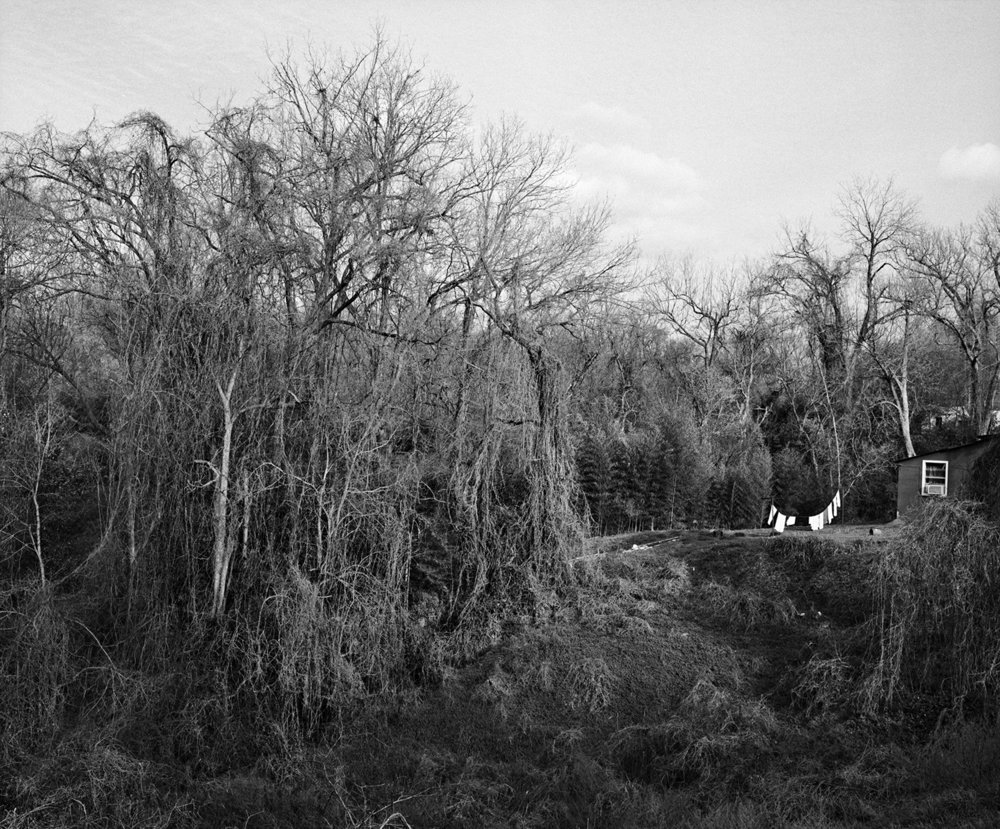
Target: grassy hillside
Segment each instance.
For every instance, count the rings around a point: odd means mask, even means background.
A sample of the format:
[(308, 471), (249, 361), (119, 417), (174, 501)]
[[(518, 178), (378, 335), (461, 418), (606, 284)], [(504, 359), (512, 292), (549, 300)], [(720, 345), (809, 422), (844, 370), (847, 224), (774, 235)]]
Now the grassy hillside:
[[(194, 680), (175, 670), (141, 677), (117, 670), (71, 616), (71, 602), (35, 594), (24, 607), (11, 592), (5, 598), (4, 664), (7, 688), (48, 687), (69, 695), (62, 719), (46, 719), (60, 701), (40, 693), (3, 702), (4, 747), (0, 777), (0, 825), (7, 827), (111, 826), (244, 827), (682, 826), (707, 827), (988, 826), (1000, 819), (1000, 732), (970, 709), (966, 718), (941, 694), (909, 684), (887, 706), (872, 697), (873, 625), (885, 560), (897, 541), (890, 536), (728, 534), (674, 531), (593, 540), (574, 566), (579, 583), (567, 597), (553, 597), (542, 618), (513, 620), (489, 640), (468, 645), (476, 655), (457, 667), (435, 658), (435, 637), (413, 642), (413, 682), (393, 697), (360, 694), (352, 713), (329, 721), (314, 741), (300, 741), (274, 723), (260, 723), (256, 732), (211, 689), (210, 676)], [(36, 661), (14, 658), (27, 647), (40, 656)]]

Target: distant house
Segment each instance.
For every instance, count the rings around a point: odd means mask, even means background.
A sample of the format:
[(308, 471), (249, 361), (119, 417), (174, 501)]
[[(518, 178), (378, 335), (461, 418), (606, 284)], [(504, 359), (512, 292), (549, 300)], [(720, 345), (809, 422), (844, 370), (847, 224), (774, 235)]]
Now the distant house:
[[(964, 406), (953, 406), (951, 407), (941, 407), (932, 409), (925, 413), (923, 420), (918, 430), (923, 433), (945, 429), (969, 422), (969, 412)], [(990, 411), (986, 430), (991, 433), (1000, 429), (1000, 409)]]
[(897, 514), (901, 515), (920, 503), (926, 497), (955, 497), (963, 494), (968, 477), (975, 463), (1000, 435), (988, 435), (966, 444), (923, 453), (912, 457), (897, 460)]
[(957, 406), (934, 409), (927, 419), (926, 425), (933, 429), (940, 429), (960, 423), (968, 420), (968, 411), (965, 407)]

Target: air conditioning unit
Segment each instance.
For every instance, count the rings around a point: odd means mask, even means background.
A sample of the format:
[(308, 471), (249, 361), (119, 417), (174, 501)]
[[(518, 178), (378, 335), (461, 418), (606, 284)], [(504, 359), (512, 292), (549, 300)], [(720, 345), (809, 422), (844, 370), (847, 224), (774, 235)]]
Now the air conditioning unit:
[(946, 494), (945, 489), (945, 485), (941, 484), (926, 484), (923, 489), (923, 494), (933, 496), (943, 496)]

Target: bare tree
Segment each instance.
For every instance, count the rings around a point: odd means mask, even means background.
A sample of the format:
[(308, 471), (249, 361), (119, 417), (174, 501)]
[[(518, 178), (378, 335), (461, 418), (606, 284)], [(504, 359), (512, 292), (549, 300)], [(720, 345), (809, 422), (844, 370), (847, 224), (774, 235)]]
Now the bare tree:
[(806, 225), (795, 231), (786, 228), (784, 243), (763, 288), (783, 317), (788, 335), (807, 346), (784, 371), (787, 398), (796, 410), (801, 435), (808, 446), (815, 477), (831, 489), (839, 488), (845, 493), (867, 474), (879, 431), (872, 407), (894, 399), (898, 389), (888, 382), (883, 393), (865, 370), (876, 343), (884, 339), (882, 332), (895, 313), (891, 290), (899, 275), (901, 254), (915, 226), (915, 204), (898, 191), (892, 181), (862, 180), (852, 182), (842, 190), (836, 207), (843, 247), (835, 252)]
[(952, 231), (926, 230), (915, 236), (907, 249), (909, 265), (915, 277), (923, 286), (921, 312), (938, 323), (963, 356), (966, 368), (967, 408), (970, 429), (975, 435), (988, 431), (1000, 378), (1000, 346), (998, 326), (1000, 311), (1000, 295), (990, 259), (989, 247), (982, 236), (978, 241), (973, 228), (961, 226)]
[(751, 424), (762, 377), (769, 360), (772, 342), (782, 335), (782, 315), (778, 312), (765, 284), (765, 270), (750, 262), (723, 270), (699, 267), (688, 258), (677, 264), (662, 259), (658, 265), (653, 285), (646, 293), (654, 318), (664, 321), (668, 331), (693, 346), (697, 369), (681, 372), (689, 384), (699, 419), (703, 421), (706, 414), (735, 406), (744, 425)]
[(226, 155), (231, 177), (241, 183), (240, 211), (276, 258), (287, 314), (317, 331), (336, 323), (364, 324), (376, 329), (390, 325), (394, 307), (411, 295), (416, 259), (439, 246), (443, 224), (462, 192), (457, 174), (464, 155), (465, 114), (452, 85), (428, 76), (378, 35), (370, 48), (351, 55), (309, 54), (301, 65), (289, 55), (274, 64), (268, 91), (249, 107), (231, 107), (218, 115), (208, 135)]
[(976, 225), (976, 239), (980, 257), (984, 265), (992, 274), (995, 282), (1000, 290), (1000, 196), (991, 201), (979, 216)]
[(871, 359), (888, 387), (891, 395), (891, 404), (903, 443), (906, 456), (911, 457), (916, 454), (912, 438), (911, 426), (912, 414), (911, 400), (913, 395), (911, 383), (911, 370), (914, 330), (921, 320), (915, 311), (913, 300), (904, 297), (899, 302), (894, 313), (887, 315), (882, 324), (867, 344)]
[(566, 379), (554, 340), (556, 332), (571, 331), (583, 322), (589, 309), (619, 296), (634, 283), (633, 245), (611, 245), (605, 240), (610, 214), (606, 206), (575, 207), (570, 200), (564, 174), (565, 153), (552, 139), (527, 136), (519, 124), (507, 122), (484, 131), (476, 152), (468, 180), (472, 193), (454, 227), (456, 256), (447, 284), (454, 300), (463, 308), (463, 330), (470, 333), (478, 327), (494, 331), (517, 348), (532, 380), (531, 403), (525, 414), (531, 426), (529, 478), (531, 540), (529, 546), (540, 572), (565, 566), (565, 539), (576, 521), (572, 503), (572, 470), (565, 416)]
[(872, 180), (859, 180), (844, 188), (839, 199), (837, 214), (841, 221), (841, 238), (847, 249), (834, 255), (825, 244), (818, 243), (808, 225), (796, 231), (785, 230), (785, 248), (778, 254), (770, 282), (770, 291), (781, 299), (792, 319), (815, 345), (819, 367), (849, 408), (855, 398), (858, 370), (869, 343), (883, 320), (888, 287), (896, 271), (900, 252), (913, 228), (915, 213), (914, 204), (897, 190), (891, 180), (884, 182)]
[(699, 268), (689, 256), (677, 263), (662, 257), (654, 271), (654, 283), (647, 293), (647, 298), (654, 312), (663, 319), (674, 333), (690, 341), (696, 348), (703, 366), (707, 370), (713, 366), (721, 350), (725, 349), (729, 328), (738, 323), (741, 287), (733, 274), (718, 272), (710, 268)]

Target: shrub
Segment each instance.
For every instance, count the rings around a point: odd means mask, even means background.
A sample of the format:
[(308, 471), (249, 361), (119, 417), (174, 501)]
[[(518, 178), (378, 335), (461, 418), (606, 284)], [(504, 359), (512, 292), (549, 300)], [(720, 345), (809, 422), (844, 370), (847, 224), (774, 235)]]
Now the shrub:
[(797, 671), (796, 681), (792, 690), (792, 697), (797, 706), (801, 708), (807, 716), (832, 712), (852, 707), (857, 697), (857, 686), (852, 666), (846, 658), (837, 652), (831, 656), (813, 655), (805, 665)]
[(596, 713), (605, 709), (612, 703), (615, 693), (616, 678), (604, 659), (584, 659), (572, 667), (566, 676), (567, 696), (569, 707), (576, 712)]
[(832, 551), (830, 541), (807, 534), (795, 535), (786, 535), (770, 538), (765, 541), (764, 549), (769, 557), (798, 572), (805, 570), (814, 570), (821, 566), (830, 555)]
[(12, 621), (10, 642), (0, 653), (0, 742), (4, 751), (23, 741), (29, 743), (49, 738), (58, 729), (66, 707), (68, 689), (73, 677), (70, 655), (68, 622), (57, 604), (51, 585), (26, 582), (17, 584), (0, 595), (0, 611)]
[(620, 731), (613, 740), (613, 749), (629, 777), (651, 782), (712, 781), (725, 772), (735, 774), (746, 764), (755, 762), (769, 746), (779, 727), (774, 712), (761, 700), (747, 699), (703, 677), (696, 682), (671, 718), (662, 724), (633, 726)]
[(983, 504), (987, 515), (992, 521), (1000, 521), (1000, 468), (1000, 441), (994, 439), (989, 447), (974, 463), (967, 484), (967, 497)]
[(756, 591), (744, 588), (734, 588), (728, 585), (711, 581), (700, 584), (695, 593), (695, 600), (720, 620), (735, 628), (739, 628), (748, 631), (771, 625), (789, 624), (797, 615), (794, 606), (788, 597), (770, 598), (762, 595)]
[(869, 676), (866, 683), (867, 709), (884, 709), (897, 701), (902, 692), (909, 691), (943, 695), (943, 702), (958, 711), (966, 700), (992, 706), (1000, 686), (1000, 587), (995, 576), (1000, 568), (1000, 530), (977, 512), (973, 504), (944, 500), (931, 502), (904, 527), (899, 537), (888, 544), (876, 571), (876, 629)]

